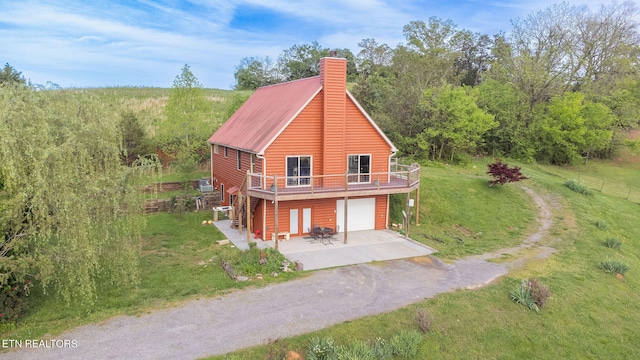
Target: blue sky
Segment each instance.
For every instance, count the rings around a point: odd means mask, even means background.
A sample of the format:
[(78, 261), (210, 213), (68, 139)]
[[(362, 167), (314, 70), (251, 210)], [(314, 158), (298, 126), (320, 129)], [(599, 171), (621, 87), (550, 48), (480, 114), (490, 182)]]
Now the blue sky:
[[(372, 38), (393, 48), (404, 41), (402, 27), (415, 19), (427, 22), (430, 16), (452, 20), (459, 28), (490, 35), (511, 30), (511, 20), (541, 10), (558, 1), (552, 0), (335, 0), (130, 0), (39, 0), (0, 0), (0, 66), (7, 62), (35, 84), (56, 83), (63, 87), (145, 86), (170, 87), (184, 64), (189, 64), (192, 71), (204, 86), (210, 88), (231, 89), (235, 82), (233, 73), (242, 58), (255, 56), (277, 58), (282, 51), (296, 44), (308, 44), (316, 40), (324, 48), (348, 48), (356, 55), (359, 51), (357, 43), (366, 38)], [(585, 0), (574, 3), (595, 6), (610, 2), (598, 0)]]

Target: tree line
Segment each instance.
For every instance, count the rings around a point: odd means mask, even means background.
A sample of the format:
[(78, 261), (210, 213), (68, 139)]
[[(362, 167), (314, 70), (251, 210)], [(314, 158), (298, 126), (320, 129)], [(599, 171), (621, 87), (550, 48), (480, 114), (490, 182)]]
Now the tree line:
[[(451, 21), (432, 17), (425, 21), (413, 21), (402, 28), (406, 42), (393, 48), (371, 38), (361, 40), (356, 56), (348, 49), (337, 49), (338, 56), (347, 58), (347, 80), (353, 83), (352, 93), (398, 147), (404, 157), (464, 162), (470, 155), (485, 154), (556, 164), (572, 163), (595, 156), (604, 157), (611, 155), (623, 132), (640, 124), (640, 46), (638, 20), (639, 10), (633, 2), (605, 4), (593, 12), (585, 5), (556, 4), (512, 21), (512, 31), (491, 36), (460, 29)], [(269, 58), (255, 57), (243, 59), (235, 70), (236, 89), (255, 89), (261, 86), (317, 75), (319, 59), (329, 55), (329, 50), (314, 42), (310, 44), (296, 45), (284, 51), (275, 62)]]

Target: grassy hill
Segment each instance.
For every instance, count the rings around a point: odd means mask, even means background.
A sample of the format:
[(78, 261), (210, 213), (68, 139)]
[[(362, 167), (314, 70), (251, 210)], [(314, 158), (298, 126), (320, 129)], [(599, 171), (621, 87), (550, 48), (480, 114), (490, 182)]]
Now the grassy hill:
[[(75, 90), (78, 91), (87, 92), (97, 97), (114, 108), (115, 111), (131, 110), (136, 114), (150, 137), (153, 138), (158, 128), (162, 126), (164, 119), (165, 121), (164, 109), (167, 102), (170, 90), (169, 88), (125, 87), (114, 87), (112, 88), (92, 88)], [(212, 107), (211, 113), (209, 118), (211, 123), (212, 131), (217, 128), (227, 119), (229, 106), (232, 104), (234, 97), (247, 98), (251, 92), (247, 91), (222, 90), (218, 89), (204, 89), (206, 97), (211, 101)]]
[[(562, 168), (522, 164), (524, 174), (531, 178), (521, 183), (489, 188), (487, 184), (486, 164), (490, 159), (477, 160), (465, 167), (452, 167), (429, 163), (423, 168), (422, 177), (420, 225), (412, 228), (412, 237), (440, 250), (437, 256), (446, 261), (512, 246), (520, 242), (535, 229), (536, 208), (521, 186), (529, 187), (545, 198), (553, 213), (553, 224), (548, 234), (539, 244), (554, 247), (557, 251), (548, 258), (536, 259), (535, 251), (506, 256), (498, 261), (510, 261), (517, 257), (524, 257), (528, 262), (490, 285), (476, 290), (461, 290), (437, 296), (400, 310), (338, 325), (313, 333), (288, 339), (279, 339), (278, 343), (234, 353), (237, 359), (266, 358), (284, 347), (303, 353), (311, 337), (332, 337), (337, 343), (346, 345), (358, 340), (370, 343), (377, 338), (389, 339), (403, 330), (418, 330), (416, 315), (418, 310), (425, 309), (432, 315), (431, 330), (425, 334), (415, 359), (524, 359), (606, 358), (625, 359), (635, 358), (640, 350), (640, 250), (640, 201), (626, 197), (629, 189), (636, 197), (640, 192), (635, 186), (640, 178), (640, 161), (626, 153), (628, 161), (593, 161), (590, 165)], [(518, 288), (524, 278), (537, 278), (551, 289), (552, 297), (538, 314), (510, 300), (509, 291)], [(574, 192), (564, 185), (567, 179), (579, 178), (598, 179), (626, 191), (621, 195), (599, 191), (599, 182), (595, 182), (590, 196)], [(598, 265), (604, 260), (614, 260), (628, 265), (629, 269), (623, 277), (601, 271)], [(623, 244), (619, 250), (604, 246), (607, 239), (616, 239)]]

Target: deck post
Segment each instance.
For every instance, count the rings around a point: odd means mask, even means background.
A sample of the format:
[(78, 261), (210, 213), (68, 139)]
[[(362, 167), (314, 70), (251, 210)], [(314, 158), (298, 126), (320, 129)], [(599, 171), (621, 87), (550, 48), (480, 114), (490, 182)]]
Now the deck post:
[(408, 238), (409, 236), (410, 215), (410, 192), (407, 192), (406, 207), (406, 223), (405, 234), (405, 238)]
[(247, 218), (246, 222), (247, 232), (247, 243), (251, 242), (251, 236), (252, 228), (251, 230), (252, 225), (251, 216), (251, 211), (250, 207), (251, 199), (247, 191), (246, 202), (246, 213)]
[(238, 233), (241, 234), (242, 232), (243, 225), (241, 213), (242, 213), (242, 194), (240, 190), (239, 189), (237, 193), (238, 199), (237, 201), (236, 199), (237, 207), (237, 211), (238, 229)]
[[(348, 219), (348, 171), (346, 175), (345, 173), (345, 187), (344, 208), (344, 232), (343, 236), (344, 240), (343, 243), (347, 245), (347, 235), (348, 225), (347, 227)], [(336, 228), (338, 225), (340, 224), (336, 224)]]
[(416, 189), (415, 209), (415, 221), (417, 227), (419, 224), (419, 205), (420, 193), (420, 189), (419, 185)]
[(278, 206), (277, 187), (278, 189), (277, 182), (277, 174), (274, 174), (274, 215), (275, 217), (274, 222), (275, 240), (275, 249), (278, 250)]

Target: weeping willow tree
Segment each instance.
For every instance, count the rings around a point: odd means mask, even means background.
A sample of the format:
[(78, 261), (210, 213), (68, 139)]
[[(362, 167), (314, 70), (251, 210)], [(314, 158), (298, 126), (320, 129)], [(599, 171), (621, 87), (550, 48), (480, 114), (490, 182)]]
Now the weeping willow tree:
[(3, 84), (0, 88), (0, 233), (3, 237), (0, 249), (0, 285), (5, 288), (7, 284), (19, 286), (23, 283), (32, 282), (43, 287), (45, 294), (58, 296), (68, 304), (90, 304), (95, 300), (99, 284), (135, 285), (137, 281), (137, 265), (140, 230), (143, 225), (143, 199), (135, 189), (136, 167), (128, 168), (120, 165), (121, 144), (117, 115), (86, 94), (64, 91), (35, 91), (25, 86)]

